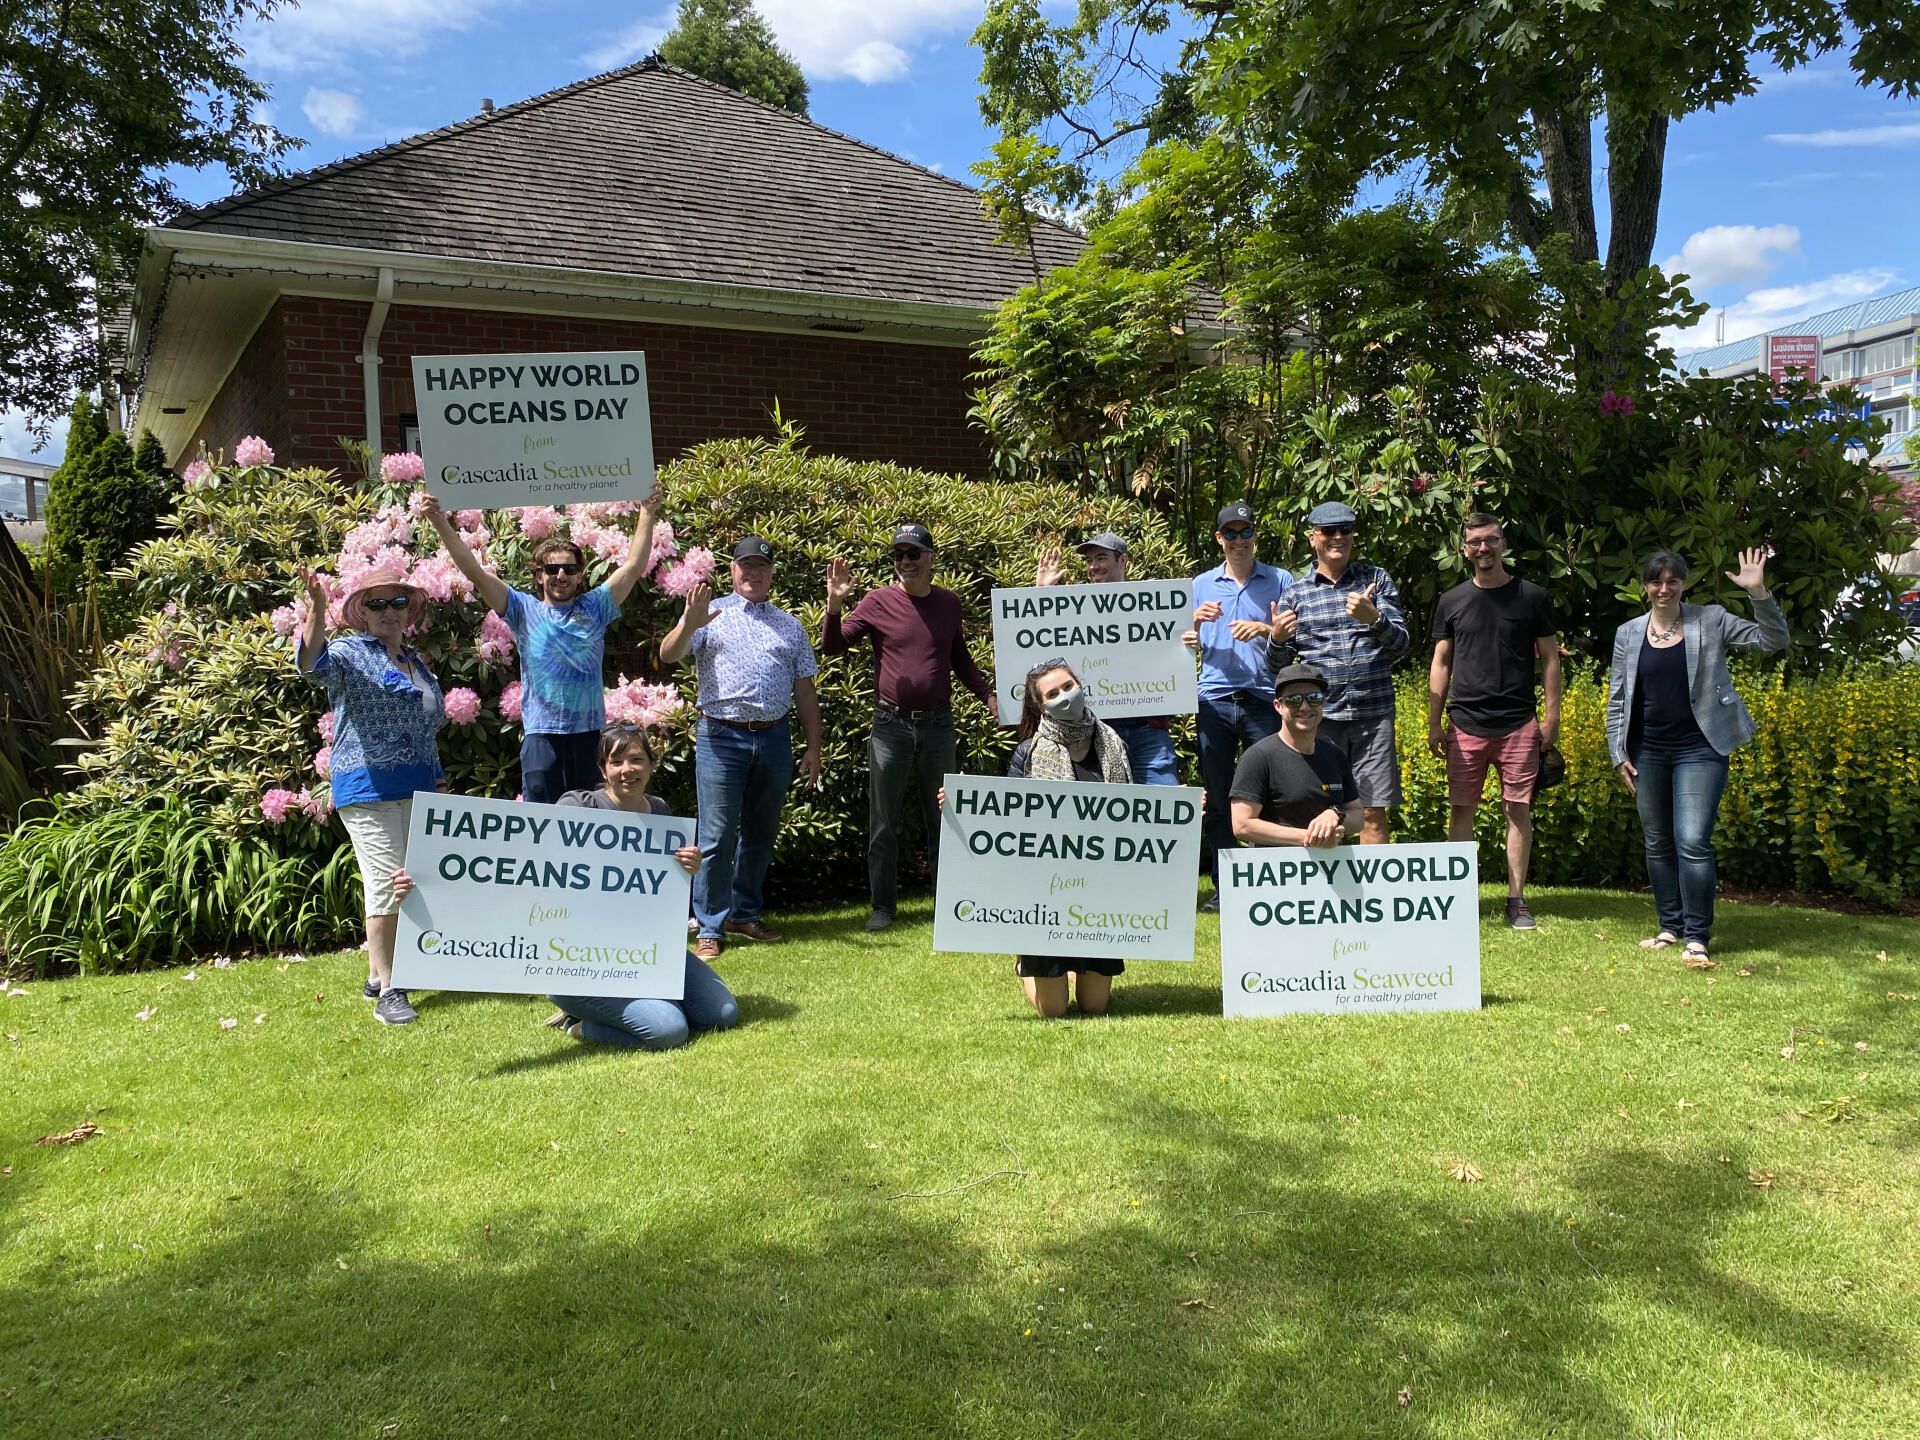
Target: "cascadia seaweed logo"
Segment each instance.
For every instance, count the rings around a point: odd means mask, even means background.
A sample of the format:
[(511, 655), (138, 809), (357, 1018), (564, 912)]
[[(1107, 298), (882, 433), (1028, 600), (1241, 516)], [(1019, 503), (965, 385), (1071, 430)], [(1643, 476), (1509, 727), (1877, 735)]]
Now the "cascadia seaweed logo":
[(1075, 903), (1059, 908), (1039, 903), (1018, 907), (989, 906), (970, 899), (960, 899), (953, 906), (954, 919), (967, 923), (1020, 925), (1114, 934), (1133, 934), (1170, 931), (1171, 925), (1171, 908), (1153, 912), (1095, 910)]
[(1247, 971), (1241, 977), (1240, 988), (1248, 994), (1301, 993), (1343, 991), (1348, 988), (1344, 977), (1323, 968), (1311, 975), (1264, 975), (1257, 971)]
[(543, 944), (537, 937), (515, 935), (502, 938), (471, 939), (448, 935), (437, 929), (420, 932), (415, 943), (420, 953), (446, 958), (504, 960), (639, 967), (652, 967), (659, 963), (659, 944), (644, 947), (574, 944), (558, 936), (547, 937)]

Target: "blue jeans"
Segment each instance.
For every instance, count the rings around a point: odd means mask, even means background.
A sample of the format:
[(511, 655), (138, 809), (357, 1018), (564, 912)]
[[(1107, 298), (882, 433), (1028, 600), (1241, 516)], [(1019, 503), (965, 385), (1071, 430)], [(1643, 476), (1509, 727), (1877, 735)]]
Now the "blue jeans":
[(683, 999), (548, 996), (553, 1005), (580, 1021), (581, 1038), (628, 1048), (665, 1050), (684, 1045), (695, 1030), (724, 1030), (738, 1024), (738, 1005), (729, 989), (712, 969), (691, 953), (687, 953)]
[(783, 721), (764, 730), (752, 731), (703, 718), (698, 723), (696, 751), (697, 817), (701, 862), (692, 886), (692, 905), (701, 936), (721, 937), (728, 920), (745, 923), (760, 918), (764, 887), (784, 802), (794, 774), (790, 721)]
[(1178, 766), (1174, 747), (1169, 730), (1138, 720), (1111, 721), (1111, 727), (1120, 737), (1127, 747), (1133, 783), (1173, 786), (1179, 785)]
[(1199, 760), (1205, 795), (1202, 860), (1207, 872), (1214, 872), (1218, 850), (1235, 847), (1231, 829), (1229, 790), (1242, 750), (1277, 732), (1280, 721), (1270, 697), (1251, 692), (1236, 692), (1227, 696), (1199, 698), (1197, 717)]
[(1684, 751), (1665, 751), (1644, 746), (1629, 757), (1636, 769), (1636, 802), (1643, 827), (1646, 863), (1661, 929), (1690, 942), (1709, 943), (1714, 917), (1717, 871), (1711, 836), (1729, 770), (1728, 759), (1703, 742)]
[(869, 803), (869, 870), (871, 907), (890, 915), (896, 910), (900, 828), (909, 787), (917, 793), (928, 849), (929, 870), (937, 877), (940, 820), (937, 797), (946, 774), (955, 771), (957, 747), (952, 711), (940, 709), (909, 720), (887, 709), (876, 708), (867, 751)]
[(521, 748), (522, 798), (529, 802), (554, 804), (567, 791), (598, 788), (602, 779), (598, 762), (598, 748), (600, 732), (596, 730), (566, 734), (526, 734)]

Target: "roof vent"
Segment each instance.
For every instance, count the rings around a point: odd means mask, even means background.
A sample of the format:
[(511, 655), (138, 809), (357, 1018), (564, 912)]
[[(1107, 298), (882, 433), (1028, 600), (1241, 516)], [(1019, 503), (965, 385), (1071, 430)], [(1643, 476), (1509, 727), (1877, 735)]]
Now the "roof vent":
[(494, 101), (490, 98), (483, 98), (481, 102), (481, 111), (485, 114), (490, 114), (494, 112), (495, 106)]
[(861, 324), (841, 322), (821, 321), (812, 323), (809, 328), (813, 330), (833, 333), (852, 334), (863, 333), (866, 327)]

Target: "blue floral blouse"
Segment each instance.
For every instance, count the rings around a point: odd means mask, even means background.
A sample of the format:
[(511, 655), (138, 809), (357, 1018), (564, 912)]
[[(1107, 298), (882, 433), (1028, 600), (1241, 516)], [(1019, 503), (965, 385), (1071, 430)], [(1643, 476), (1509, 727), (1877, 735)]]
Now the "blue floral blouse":
[(318, 656), (309, 676), (326, 687), (335, 721), (329, 773), (334, 807), (410, 798), (417, 790), (433, 790), (443, 776), (435, 736), (444, 721), (443, 694), (424, 658), (408, 646), (395, 661), (378, 638), (362, 632), (331, 640)]

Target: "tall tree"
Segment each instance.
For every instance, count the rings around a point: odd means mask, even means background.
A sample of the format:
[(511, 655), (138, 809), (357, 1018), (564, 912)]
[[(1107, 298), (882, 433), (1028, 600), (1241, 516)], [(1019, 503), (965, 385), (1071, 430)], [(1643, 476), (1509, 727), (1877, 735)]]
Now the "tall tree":
[[(1755, 93), (1769, 65), (1790, 71), (1828, 53), (1845, 52), (1858, 83), (1910, 98), (1920, 94), (1920, 9), (1907, 0), (1650, 0), (1443, 0), (1416, 7), (1394, 0), (1084, 0), (1072, 22), (1053, 23), (1034, 0), (992, 0), (980, 31), (984, 112), (1006, 135), (1052, 134), (1082, 171), (1118, 141), (1196, 126), (1222, 129), (1262, 149), (1299, 184), (1335, 203), (1348, 202), (1365, 179), (1413, 173), (1444, 189), (1449, 215), (1463, 235), (1527, 248), (1590, 321), (1589, 363), (1603, 377), (1646, 337), (1645, 271), (1652, 260), (1669, 128), (1676, 119)], [(1173, 60), (1151, 42), (1170, 29), (1186, 37)], [(1606, 185), (1607, 237), (1603, 258), (1596, 185)]]
[(659, 46), (660, 59), (749, 96), (804, 116), (808, 112), (809, 85), (795, 59), (781, 48), (750, 0), (680, 0), (675, 26)]
[(224, 168), (242, 185), (267, 179), (274, 160), (294, 143), (259, 118), (267, 91), (244, 73), (237, 32), (242, 20), (269, 15), (278, 0), (5, 0), (0, 5), (0, 406), (20, 407), (44, 422), (76, 391), (95, 388), (106, 378), (98, 323), (116, 302), (138, 250), (141, 225), (161, 220), (181, 203), (170, 175), (209, 166)]

